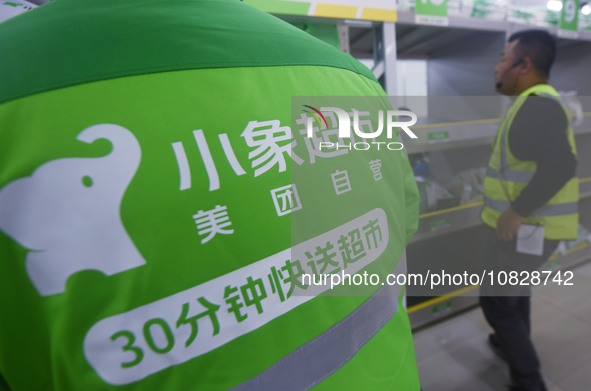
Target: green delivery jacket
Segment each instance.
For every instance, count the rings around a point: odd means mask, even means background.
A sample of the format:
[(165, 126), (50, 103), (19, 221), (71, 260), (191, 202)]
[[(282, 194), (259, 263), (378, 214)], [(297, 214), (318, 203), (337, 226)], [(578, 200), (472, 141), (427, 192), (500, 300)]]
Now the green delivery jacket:
[(402, 287), (376, 285), (366, 294), (302, 285), (303, 274), (349, 273), (405, 273), (402, 252), (417, 225), (418, 196), (406, 155), (399, 151), (380, 150), (319, 153), (306, 135), (299, 106), (292, 107), (293, 96), (380, 96), (384, 94), (370, 72), (350, 57), (275, 18), (236, 0), (57, 0), (0, 24), (0, 375), (9, 390), (298, 390), (312, 388), (323, 390), (419, 390), (409, 321), (402, 300)]

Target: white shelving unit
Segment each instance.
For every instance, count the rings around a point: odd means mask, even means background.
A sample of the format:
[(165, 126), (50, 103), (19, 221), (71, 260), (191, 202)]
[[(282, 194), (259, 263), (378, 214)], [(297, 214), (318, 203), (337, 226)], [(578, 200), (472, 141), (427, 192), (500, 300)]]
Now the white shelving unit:
[[(557, 37), (559, 29), (508, 22), (506, 16), (500, 20), (478, 19), (449, 14), (447, 26), (436, 26), (416, 23), (415, 11), (399, 7), (397, 23), (376, 23), (367, 21), (285, 16), (290, 21), (337, 24), (339, 28), (342, 49), (368, 64), (389, 95), (396, 96), (396, 61), (417, 60), (426, 61), (428, 100), (449, 96), (497, 96), (494, 90), (493, 69), (509, 35), (520, 30), (534, 28), (545, 29)], [(410, 156), (425, 154), (430, 158), (430, 173), (435, 180), (445, 183), (456, 173), (466, 169), (486, 166), (490, 152), (490, 146), (506, 108), (500, 104), (494, 115), (475, 120), (471, 118), (450, 119), (437, 112), (437, 101), (428, 101), (429, 114), (412, 129), (419, 136), (418, 140), (405, 140), (406, 149)], [(429, 262), (446, 265), (446, 271), (457, 266), (456, 259), (471, 260), (476, 263), (482, 258), (484, 245), (482, 238), (484, 232), (480, 217), (482, 202), (477, 201), (447, 209), (431, 211), (421, 215), (418, 231), (407, 248), (408, 273), (424, 271)], [(591, 31), (579, 31), (577, 39), (558, 37), (558, 56), (550, 82), (562, 91), (577, 90), (579, 96), (591, 95), (591, 78), (586, 78), (591, 60)], [(412, 287), (408, 287), (408, 306), (413, 327), (420, 327), (477, 304), (474, 288), (444, 293), (438, 297), (415, 297)], [(579, 154), (578, 175), (581, 179), (581, 213), (590, 217), (582, 220), (591, 229), (591, 117), (591, 102), (586, 101), (584, 122), (575, 128)], [(568, 268), (591, 259), (591, 250), (587, 248), (551, 260), (549, 264), (554, 268)]]

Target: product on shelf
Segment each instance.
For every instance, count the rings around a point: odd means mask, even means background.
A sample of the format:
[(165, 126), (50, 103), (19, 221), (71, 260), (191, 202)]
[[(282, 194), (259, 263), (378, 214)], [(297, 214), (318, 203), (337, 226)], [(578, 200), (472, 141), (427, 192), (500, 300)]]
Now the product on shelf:
[(508, 1), (504, 0), (462, 0), (461, 11), (460, 16), (499, 21), (505, 20), (507, 11)]
[(554, 27), (558, 26), (560, 18), (560, 12), (548, 9), (545, 3), (544, 4), (532, 5), (519, 5), (511, 4), (508, 8), (508, 13), (507, 20), (510, 22), (529, 25), (545, 27)]
[(448, 188), (451, 194), (459, 197), (461, 204), (482, 200), (484, 191), (484, 180), (486, 173), (486, 167), (481, 167), (479, 168), (470, 169), (462, 171), (455, 175)]
[(559, 245), (555, 253), (563, 255), (569, 252), (572, 248), (573, 250), (581, 247), (586, 243), (591, 244), (591, 233), (583, 226), (579, 224), (578, 235), (577, 239), (568, 241), (562, 241)]
[(460, 198), (452, 194), (441, 185), (430, 179), (419, 176), (416, 179), (420, 194), (421, 199), (420, 204), (420, 213), (422, 213), (454, 207), (459, 205)]
[(561, 99), (562, 103), (564, 104), (570, 113), (570, 116), (573, 126), (579, 126), (583, 124), (584, 118), (584, 110), (581, 102), (578, 96), (578, 91), (560, 91)]
[(567, 250), (578, 246), (584, 243), (588, 243), (591, 242), (590, 232), (586, 230), (583, 226), (579, 224), (578, 236), (577, 239), (569, 241), (564, 241), (565, 246)]

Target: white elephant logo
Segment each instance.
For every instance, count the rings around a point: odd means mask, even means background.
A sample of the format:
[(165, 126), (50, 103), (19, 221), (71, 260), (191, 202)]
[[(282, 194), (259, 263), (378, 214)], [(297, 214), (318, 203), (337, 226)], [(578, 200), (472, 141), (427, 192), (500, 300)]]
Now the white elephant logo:
[(139, 143), (130, 131), (120, 126), (111, 124), (101, 124), (87, 128), (78, 135), (77, 139), (89, 144), (99, 139), (108, 139), (112, 145), (112, 150), (107, 156), (96, 158), (66, 158), (47, 162), (36, 169), (30, 177), (21, 178), (9, 183), (0, 190), (0, 230), (28, 249), (26, 267), (30, 280), (43, 297), (64, 292), (67, 279), (74, 273), (85, 270), (97, 270), (109, 276), (144, 265), (145, 261), (132, 242), (121, 221), (120, 212), (121, 201), (140, 164), (141, 150)]

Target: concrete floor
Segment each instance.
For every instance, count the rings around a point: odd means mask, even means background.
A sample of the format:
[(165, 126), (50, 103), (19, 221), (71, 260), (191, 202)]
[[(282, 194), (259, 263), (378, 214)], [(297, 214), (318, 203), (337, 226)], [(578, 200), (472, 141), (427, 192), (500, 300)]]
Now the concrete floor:
[[(542, 363), (542, 370), (550, 391), (591, 391), (591, 261), (574, 269), (574, 286), (567, 287), (547, 286), (536, 287), (533, 291), (532, 306), (533, 339)], [(506, 386), (509, 382), (509, 373), (507, 365), (491, 351), (486, 341), (490, 329), (483, 317), (480, 308), (476, 308), (460, 315), (419, 331), (415, 333), (415, 344), (423, 391), (489, 391), (506, 390)]]

